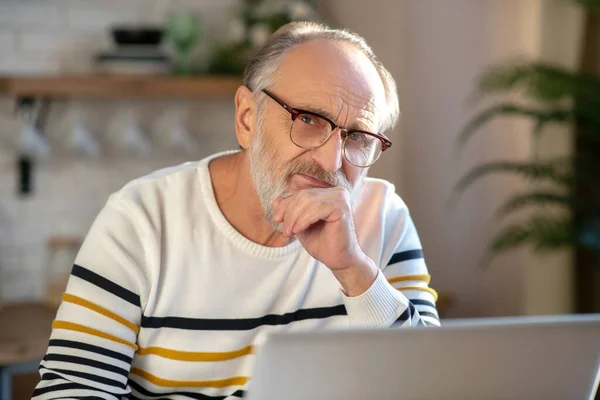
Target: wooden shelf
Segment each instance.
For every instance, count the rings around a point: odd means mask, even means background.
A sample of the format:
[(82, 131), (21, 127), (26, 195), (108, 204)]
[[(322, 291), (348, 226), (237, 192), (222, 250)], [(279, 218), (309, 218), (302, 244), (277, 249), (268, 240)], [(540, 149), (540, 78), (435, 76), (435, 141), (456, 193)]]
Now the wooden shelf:
[(40, 76), (30, 77), (26, 76), (4, 77), (0, 76), (0, 95), (22, 98), (62, 99), (66, 98), (83, 99), (121, 99), (125, 98), (146, 99), (193, 99), (233, 97), (237, 89), (242, 83), (241, 77), (219, 76), (176, 77), (170, 76), (120, 76), (98, 75), (76, 75), (72, 76)]

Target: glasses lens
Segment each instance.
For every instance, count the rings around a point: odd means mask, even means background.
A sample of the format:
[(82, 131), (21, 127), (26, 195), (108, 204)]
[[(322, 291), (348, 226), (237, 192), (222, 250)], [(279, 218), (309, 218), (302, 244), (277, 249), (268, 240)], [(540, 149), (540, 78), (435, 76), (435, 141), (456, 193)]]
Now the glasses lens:
[(382, 141), (373, 136), (358, 132), (350, 132), (347, 136), (344, 142), (344, 153), (347, 160), (355, 166), (364, 167), (372, 165), (380, 157), (382, 150)]
[(293, 143), (300, 147), (310, 149), (318, 147), (322, 145), (326, 141), (332, 131), (330, 123), (326, 120), (320, 117), (309, 114), (299, 114), (292, 124), (290, 136)]

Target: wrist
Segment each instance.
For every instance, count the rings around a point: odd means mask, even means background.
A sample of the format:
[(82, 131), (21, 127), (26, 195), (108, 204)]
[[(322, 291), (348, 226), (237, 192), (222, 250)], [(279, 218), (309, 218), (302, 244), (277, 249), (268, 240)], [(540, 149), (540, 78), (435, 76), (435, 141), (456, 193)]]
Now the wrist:
[(378, 273), (378, 269), (375, 263), (368, 257), (364, 255), (365, 256), (345, 268), (341, 269), (331, 270), (340, 284), (346, 296), (351, 297), (359, 296), (368, 290), (372, 285), (376, 278)]

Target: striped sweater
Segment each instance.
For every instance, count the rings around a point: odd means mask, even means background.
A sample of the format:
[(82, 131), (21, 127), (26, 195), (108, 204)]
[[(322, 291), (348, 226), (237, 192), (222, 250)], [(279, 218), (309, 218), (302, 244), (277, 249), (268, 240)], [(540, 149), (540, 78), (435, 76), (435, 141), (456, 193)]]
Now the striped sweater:
[(47, 352), (40, 365), (41, 380), (34, 392), (34, 399), (119, 399), (124, 397), (144, 399), (232, 399), (243, 397), (252, 372), (255, 351), (269, 333), (275, 331), (292, 331), (360, 326), (389, 326), (396, 322), (404, 326), (439, 325), (435, 291), (428, 287), (429, 279), (418, 237), (405, 205), (395, 193), (392, 185), (382, 180), (366, 179), (355, 214), (355, 225), (361, 249), (381, 267), (374, 284), (362, 295), (350, 298), (345, 296), (330, 270), (308, 255), (297, 240), (283, 247), (266, 247), (250, 241), (234, 229), (221, 213), (214, 196), (208, 165), (218, 154), (200, 161), (162, 170), (132, 182), (111, 196), (93, 224), (75, 261), (65, 294), (55, 320)]

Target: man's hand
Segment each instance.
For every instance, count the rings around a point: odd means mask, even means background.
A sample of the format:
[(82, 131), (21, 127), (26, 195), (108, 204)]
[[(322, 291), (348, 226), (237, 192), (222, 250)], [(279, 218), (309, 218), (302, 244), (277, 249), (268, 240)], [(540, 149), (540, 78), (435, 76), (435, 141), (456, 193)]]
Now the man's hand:
[(349, 193), (342, 187), (331, 188), (309, 188), (300, 190), (285, 198), (280, 197), (274, 200), (274, 221), (282, 224), (283, 234), (289, 237), (297, 236), (305, 250), (314, 258), (326, 265), (334, 274), (348, 296), (357, 296), (363, 293), (371, 286), (377, 275), (377, 266), (360, 248), (356, 235)]

